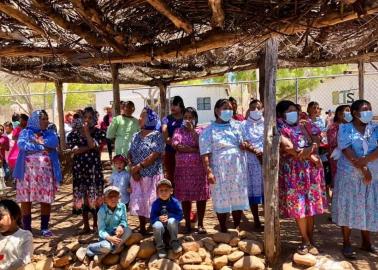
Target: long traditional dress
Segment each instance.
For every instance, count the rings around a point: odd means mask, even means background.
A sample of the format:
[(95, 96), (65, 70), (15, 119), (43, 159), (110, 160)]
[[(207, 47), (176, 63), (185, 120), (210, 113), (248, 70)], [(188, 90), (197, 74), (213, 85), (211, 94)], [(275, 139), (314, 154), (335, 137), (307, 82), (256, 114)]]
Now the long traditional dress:
[[(346, 226), (355, 229), (377, 232), (378, 228), (378, 159), (368, 164), (374, 180), (369, 185), (363, 184), (363, 176), (359, 169), (355, 168), (346, 157), (343, 153), (337, 163), (337, 171), (333, 195), (332, 206), (332, 218), (335, 223), (340, 226)], [(363, 135), (354, 127), (353, 123), (348, 123), (340, 126), (338, 136), (338, 147), (342, 150), (348, 148), (352, 149), (357, 158), (371, 153), (377, 149), (378, 131), (378, 126), (371, 124), (367, 125)]]
[[(156, 187), (157, 183), (162, 177), (162, 159), (159, 157), (153, 164), (141, 170), (140, 173), (141, 178), (138, 180), (131, 178), (130, 184), (132, 192), (130, 196), (130, 213), (133, 215), (143, 216), (144, 217), (149, 218), (152, 204), (156, 199)], [(137, 165), (154, 152), (163, 153), (164, 149), (164, 141), (162, 135), (159, 131), (153, 131), (145, 137), (142, 137), (141, 132), (135, 134), (132, 141), (129, 153), (131, 157), (131, 162), (133, 166)]]
[[(314, 163), (309, 160), (299, 160), (285, 153), (281, 153), (280, 156), (279, 183), (280, 213), (283, 218), (302, 218), (316, 215), (324, 213), (327, 206), (327, 203), (325, 191), (324, 171), (322, 167), (317, 167)], [(281, 135), (289, 139), (292, 143), (295, 149), (299, 149), (306, 146), (306, 139), (299, 125), (292, 126), (279, 121), (278, 125)], [(311, 129), (316, 131), (316, 127), (312, 126)]]
[[(176, 164), (174, 180), (175, 184), (175, 197), (181, 201), (201, 201), (209, 199), (210, 193), (205, 171), (200, 154), (197, 152), (192, 153), (176, 152)], [(199, 144), (198, 140), (199, 138), (198, 129), (192, 132), (183, 127), (182, 128), (176, 129), (172, 138), (172, 145), (181, 145), (198, 148)]]
[[(328, 150), (330, 155), (331, 155), (333, 151), (337, 148), (338, 144), (337, 141), (337, 137), (339, 129), (339, 125), (338, 123), (334, 123), (330, 125), (327, 131)], [(337, 169), (337, 160), (332, 159), (334, 158), (329, 158), (330, 166), (331, 167), (332, 183), (334, 183), (336, 173)]]
[(211, 154), (210, 164), (216, 180), (215, 185), (211, 185), (211, 190), (214, 210), (218, 213), (229, 213), (230, 211), (245, 210), (249, 208), (247, 186), (247, 168), (245, 154), (240, 148), (240, 145), (243, 140), (241, 132), (240, 123), (232, 120), (228, 123), (224, 124), (212, 123), (204, 130), (200, 136), (200, 155)]
[[(103, 203), (103, 189), (104, 183), (101, 159), (99, 150), (96, 148), (74, 156), (73, 161), (73, 182), (74, 212), (77, 213), (84, 207), (89, 208), (83, 210), (96, 209)], [(88, 145), (86, 138), (82, 135), (80, 131), (74, 130), (69, 134), (67, 139), (69, 148), (73, 149), (75, 147), (84, 147)], [(105, 139), (105, 133), (98, 128), (94, 128), (91, 135), (98, 147)]]
[[(247, 183), (249, 203), (252, 204), (259, 204), (263, 203), (264, 196), (263, 185), (262, 166), (260, 161), (255, 154), (251, 152), (247, 152), (247, 166), (248, 170), (247, 179)], [(248, 141), (254, 148), (261, 152), (263, 151), (264, 137), (264, 122), (263, 118), (257, 121), (249, 118), (242, 123), (242, 132), (244, 140)]]
[(115, 151), (116, 155), (122, 154), (127, 156), (130, 146), (131, 141), (135, 133), (136, 133), (140, 130), (137, 118), (119, 115), (113, 118), (111, 123), (107, 130), (106, 137), (109, 139), (115, 139)]

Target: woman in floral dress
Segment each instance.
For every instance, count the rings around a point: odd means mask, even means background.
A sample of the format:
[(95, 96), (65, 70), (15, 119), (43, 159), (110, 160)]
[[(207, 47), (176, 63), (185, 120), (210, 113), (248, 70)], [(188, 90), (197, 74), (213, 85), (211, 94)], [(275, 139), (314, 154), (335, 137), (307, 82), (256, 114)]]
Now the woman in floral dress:
[(324, 213), (327, 205), (325, 193), (324, 172), (321, 163), (310, 160), (316, 155), (318, 146), (315, 136), (319, 136), (320, 130), (313, 126), (311, 127), (312, 136), (307, 130), (305, 126), (298, 123), (299, 118), (297, 105), (290, 101), (285, 100), (278, 103), (276, 109), (278, 120), (278, 125), (282, 140), (281, 141), (280, 166), (279, 173), (279, 185), (280, 213), (283, 218), (295, 218), (302, 239), (302, 243), (298, 248), (299, 254), (306, 254), (309, 252), (316, 255), (318, 252), (314, 245), (313, 233), (314, 223), (314, 216)]
[(254, 225), (256, 229), (262, 228), (258, 213), (258, 204), (262, 204), (264, 201), (262, 166), (262, 157), (264, 137), (264, 129), (263, 106), (260, 100), (252, 100), (249, 105), (249, 110), (248, 108), (246, 119), (242, 124), (242, 132), (247, 152), (247, 158), (248, 178), (247, 183), (249, 203), (254, 220)]
[(198, 233), (202, 234), (206, 233), (203, 224), (206, 206), (206, 202), (209, 198), (209, 187), (207, 182), (206, 175), (199, 152), (199, 131), (196, 127), (198, 122), (198, 115), (195, 109), (191, 107), (189, 107), (184, 110), (184, 116), (183, 127), (176, 129), (172, 138), (172, 145), (176, 151), (176, 165), (174, 178), (175, 186), (175, 195), (182, 203), (186, 227), (186, 233), (190, 233), (191, 227), (190, 216), (192, 201), (196, 201), (198, 217)]
[(55, 132), (48, 130), (48, 114), (43, 110), (38, 110), (33, 112), (27, 124), (27, 127), (21, 131), (17, 143), (19, 150), (15, 168), (13, 172), (13, 176), (17, 181), (16, 200), (21, 204), (23, 229), (31, 231), (31, 210), (32, 202), (39, 202), (41, 205), (41, 235), (45, 237), (51, 237), (52, 233), (48, 228), (50, 218), (51, 206), (54, 200), (58, 185), (61, 181), (62, 177), (57, 149), (59, 142), (58, 138)]
[(85, 234), (90, 232), (89, 217), (89, 212), (91, 212), (93, 217), (93, 230), (97, 229), (97, 211), (103, 201), (103, 190), (104, 182), (102, 170), (101, 155), (100, 157), (99, 147), (105, 140), (105, 133), (99, 129), (95, 127), (97, 123), (96, 113), (92, 107), (88, 107), (84, 109), (82, 117), (76, 113), (72, 124), (73, 130), (67, 137), (68, 146), (72, 151), (74, 156), (73, 161), (73, 181), (74, 213), (82, 213), (84, 226), (80, 234)]
[(333, 122), (329, 127), (327, 131), (328, 151), (330, 157), (329, 159), (331, 168), (332, 182), (332, 186), (333, 186), (337, 168), (337, 160), (331, 157), (333, 152), (337, 147), (337, 139), (339, 128), (340, 125), (343, 124), (348, 123), (352, 120), (352, 116), (350, 112), (350, 106), (348, 105), (341, 105), (336, 108), (335, 115), (333, 121)]
[(156, 184), (162, 177), (162, 156), (164, 149), (164, 140), (162, 134), (156, 130), (160, 123), (159, 117), (155, 111), (145, 107), (141, 114), (139, 121), (141, 131), (134, 135), (129, 152), (129, 157), (131, 162), (130, 169), (132, 177), (130, 182), (132, 192), (130, 198), (130, 214), (138, 216), (140, 224), (140, 233), (147, 234), (146, 227), (146, 220), (150, 217), (151, 207), (156, 198)]
[(247, 169), (242, 136), (240, 122), (232, 120), (233, 112), (231, 102), (226, 99), (219, 99), (215, 105), (214, 112), (216, 120), (209, 125), (200, 136), (200, 152), (203, 159), (205, 169), (208, 181), (211, 185), (212, 196), (214, 211), (216, 212), (220, 226), (221, 232), (227, 232), (226, 222), (228, 213), (232, 213), (235, 228), (239, 228), (242, 211), (248, 209), (247, 176)]
[(378, 249), (371, 244), (370, 232), (378, 232), (378, 147), (377, 143), (378, 139), (378, 126), (372, 122), (373, 116), (371, 104), (367, 101), (363, 100), (357, 100), (351, 106), (352, 122), (340, 126), (338, 136), (338, 146), (343, 153), (338, 161), (332, 204), (332, 219), (337, 225), (341, 226), (343, 235), (343, 255), (348, 258), (354, 258), (355, 254), (352, 249), (350, 239), (351, 229), (356, 229), (361, 230), (362, 240), (362, 249), (371, 253), (378, 254)]

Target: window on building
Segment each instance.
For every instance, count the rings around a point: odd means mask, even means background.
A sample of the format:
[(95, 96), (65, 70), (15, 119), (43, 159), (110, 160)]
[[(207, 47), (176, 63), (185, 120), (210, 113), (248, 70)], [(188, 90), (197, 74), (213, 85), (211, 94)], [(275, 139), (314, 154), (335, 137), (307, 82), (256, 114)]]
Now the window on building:
[(197, 110), (211, 110), (211, 98), (209, 97), (199, 97), (201, 98), (197, 98)]

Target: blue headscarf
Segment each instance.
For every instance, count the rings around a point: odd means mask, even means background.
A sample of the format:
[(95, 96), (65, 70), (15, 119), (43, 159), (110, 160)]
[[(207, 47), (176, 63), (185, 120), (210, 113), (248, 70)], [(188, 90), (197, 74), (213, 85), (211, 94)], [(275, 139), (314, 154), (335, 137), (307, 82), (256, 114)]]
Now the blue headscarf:
[(160, 120), (160, 119), (157, 113), (150, 108), (149, 107), (145, 107), (144, 110), (146, 111), (147, 115), (144, 125), (143, 129), (148, 130), (159, 130), (161, 125)]
[(37, 111), (33, 111), (29, 119), (28, 118), (27, 128), (33, 130), (34, 132), (38, 132), (41, 131), (40, 126), (40, 119), (43, 112), (42, 110), (35, 110)]

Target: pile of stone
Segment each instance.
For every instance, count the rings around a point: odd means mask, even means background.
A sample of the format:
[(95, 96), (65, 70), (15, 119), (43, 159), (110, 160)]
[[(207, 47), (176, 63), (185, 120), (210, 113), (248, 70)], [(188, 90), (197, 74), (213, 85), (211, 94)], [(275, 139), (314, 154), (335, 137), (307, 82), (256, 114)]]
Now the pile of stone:
[(253, 235), (244, 231), (239, 232), (235, 231), (231, 231), (228, 233), (216, 233), (205, 237), (196, 241), (192, 236), (186, 236), (181, 239), (183, 250), (180, 254), (175, 254), (170, 250), (167, 258), (163, 259), (158, 258), (156, 249), (152, 237), (144, 239), (140, 233), (133, 233), (126, 243), (123, 251), (118, 254), (110, 254), (105, 257), (99, 265), (93, 264), (88, 265), (85, 260), (85, 246), (78, 243), (80, 242), (68, 243), (59, 243), (56, 255), (52, 258), (46, 258), (37, 262), (34, 266), (36, 270), (58, 269), (77, 270), (86, 270), (91, 269), (95, 270), (106, 269), (120, 270), (124, 269), (137, 270), (147, 269), (156, 270), (178, 270), (182, 269), (187, 270), (228, 270), (232, 269), (239, 270), (261, 270), (265, 269), (265, 263), (262, 256), (263, 250), (263, 246), (261, 242), (253, 239)]
[(293, 263), (288, 263), (283, 265), (283, 270), (300, 270), (304, 269), (309, 270), (355, 270), (352, 264), (346, 261), (338, 261), (323, 255), (315, 256), (311, 254), (302, 255), (295, 253), (293, 257)]

